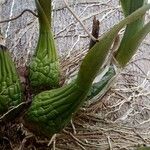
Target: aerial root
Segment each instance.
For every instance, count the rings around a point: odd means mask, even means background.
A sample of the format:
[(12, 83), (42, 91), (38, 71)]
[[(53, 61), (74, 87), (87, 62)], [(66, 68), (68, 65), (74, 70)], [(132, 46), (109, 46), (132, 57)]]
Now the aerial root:
[(52, 143), (53, 147), (53, 150), (57, 149), (56, 148), (56, 138), (57, 134), (54, 134), (51, 138), (48, 144), (49, 147)]

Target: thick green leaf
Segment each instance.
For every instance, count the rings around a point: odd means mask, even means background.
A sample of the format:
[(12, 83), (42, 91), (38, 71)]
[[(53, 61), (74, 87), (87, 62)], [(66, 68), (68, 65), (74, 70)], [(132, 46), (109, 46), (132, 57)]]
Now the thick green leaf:
[(139, 8), (143, 6), (143, 4), (146, 4), (147, 2), (147, 0), (120, 0), (124, 15), (126, 17)]
[[(121, 62), (125, 59), (123, 58), (127, 56), (128, 55), (122, 53), (124, 53), (128, 50), (125, 47), (124, 51), (121, 51), (125, 45), (126, 45), (129, 38), (132, 39), (130, 38), (143, 27), (144, 23), (144, 18), (143, 16), (138, 19), (127, 25), (124, 35), (122, 40), (118, 52), (117, 50), (118, 57), (120, 53), (122, 57), (120, 58), (122, 59), (118, 59), (118, 62)], [(108, 70), (108, 74), (106, 73), (100, 81), (92, 85), (91, 90), (90, 88), (89, 94), (90, 98), (92, 98), (98, 94), (102, 95), (101, 94), (105, 91), (105, 92), (107, 91), (103, 89), (110, 89), (105, 87), (110, 87), (109, 80), (112, 80), (116, 74), (113, 74), (113, 72), (110, 72), (110, 74)], [(122, 6), (123, 12), (125, 16), (126, 17), (142, 6), (147, 3), (147, 0), (121, 0), (121, 4)], [(132, 53), (130, 59), (133, 56)], [(123, 55), (127, 55), (125, 56)]]
[(130, 15), (126, 17), (126, 18), (116, 25), (100, 39), (100, 41), (95, 44), (85, 57), (82, 64), (81, 63), (80, 69), (78, 75), (77, 82), (79, 86), (82, 89), (89, 89), (98, 72), (103, 64), (103, 63), (109, 52), (111, 46), (117, 34), (124, 26), (133, 22), (144, 15), (146, 11), (150, 8), (150, 4), (148, 4), (140, 8), (134, 12)]
[(126, 45), (124, 46), (124, 50), (127, 50), (125, 51), (119, 51), (121, 52), (117, 54), (116, 59), (123, 68), (130, 60), (135, 53), (138, 47), (141, 43), (145, 37), (150, 31), (150, 22), (148, 23), (140, 30), (133, 35), (135, 36), (132, 36), (127, 42), (126, 40)]
[[(128, 49), (126, 49), (126, 46), (128, 42), (128, 40), (132, 38), (132, 36), (142, 28), (144, 24), (144, 13), (143, 16), (139, 17), (139, 19), (135, 20), (135, 21), (128, 25), (127, 26), (125, 30), (125, 32), (120, 45), (116, 53), (116, 59), (120, 65), (123, 67), (127, 64), (125, 64), (122, 66), (122, 62), (125, 58), (126, 60), (130, 60), (126, 58), (130, 55), (125, 55), (128, 53)], [(126, 17), (142, 6), (147, 3), (147, 0), (121, 0), (121, 3), (125, 17)], [(119, 57), (122, 56), (121, 58), (124, 58), (122, 59), (118, 59), (120, 58)]]
[[(129, 25), (127, 25), (124, 35), (124, 36), (121, 43), (120, 48), (123, 45), (127, 44), (125, 43), (127, 39), (132, 37), (135, 33), (136, 32), (142, 28), (144, 24), (144, 16), (143, 16), (141, 17), (137, 20), (133, 22)], [(121, 2), (123, 10), (125, 17), (126, 17), (139, 8), (142, 7), (145, 2), (145, 0), (121, 0)], [(119, 48), (118, 52), (120, 50)]]

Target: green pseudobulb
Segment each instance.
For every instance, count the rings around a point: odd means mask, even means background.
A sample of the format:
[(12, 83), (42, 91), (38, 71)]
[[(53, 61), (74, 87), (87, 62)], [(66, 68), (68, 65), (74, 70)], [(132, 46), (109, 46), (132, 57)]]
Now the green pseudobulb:
[(54, 40), (53, 35), (51, 29), (51, 1), (47, 0), (43, 1), (44, 0), (35, 0), (38, 13), (39, 27), (39, 37), (37, 47), (34, 55), (29, 66), (29, 75), (30, 83), (32, 87), (37, 89), (40, 88), (44, 89), (45, 87), (49, 89), (50, 88), (58, 87), (59, 83), (60, 71), (59, 62), (56, 49)]
[(44, 32), (46, 33), (41, 33), (40, 35), (36, 53), (33, 57), (29, 67), (30, 72), (29, 75), (30, 82), (32, 86), (37, 88), (41, 86), (46, 87), (44, 86), (51, 87), (57, 87), (59, 84), (59, 75), (60, 77), (59, 68), (59, 61), (58, 59), (54, 59), (51, 57), (56, 57), (54, 56), (53, 55), (53, 50), (55, 55), (55, 46), (51, 43), (53, 42), (49, 43), (51, 40), (51, 37), (49, 32)]
[(16, 71), (16, 69), (13, 62), (12, 61), (8, 51), (7, 48), (1, 45), (0, 46), (0, 114), (2, 114), (6, 112), (9, 109), (14, 106), (19, 105), (17, 104), (21, 103), (22, 94), (20, 82), (18, 75)]
[(86, 94), (85, 90), (84, 92), (78, 89), (80, 88), (74, 83), (72, 83), (68, 85), (60, 88), (48, 91), (43, 92), (34, 97), (32, 104), (24, 118), (25, 122), (25, 126), (32, 131), (33, 131), (37, 134), (42, 134), (48, 136), (50, 136), (61, 131), (67, 124), (70, 120), (72, 116), (73, 113), (77, 110), (84, 100)]

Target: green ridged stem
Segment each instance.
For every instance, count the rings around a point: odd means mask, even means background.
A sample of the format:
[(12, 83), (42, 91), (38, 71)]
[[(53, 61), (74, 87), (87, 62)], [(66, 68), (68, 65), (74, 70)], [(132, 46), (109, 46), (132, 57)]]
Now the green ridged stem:
[(0, 46), (0, 114), (2, 114), (6, 112), (9, 108), (18, 105), (22, 100), (22, 92), (19, 77), (16, 71), (16, 69), (14, 63), (12, 61), (8, 51), (7, 48), (1, 45)]
[(59, 62), (57, 52), (55, 45), (54, 38), (51, 29), (51, 1), (47, 0), (35, 0), (39, 18), (39, 37), (37, 47), (34, 55), (29, 66), (29, 72), (30, 70), (29, 77), (31, 85), (32, 86), (37, 88), (52, 87), (58, 87), (59, 84), (60, 70)]
[(87, 97), (90, 88), (92, 83), (105, 60), (106, 57), (112, 44), (114, 39), (119, 31), (127, 24), (128, 24), (142, 16), (150, 7), (150, 4), (139, 9), (123, 20), (118, 24), (116, 25), (100, 39), (100, 40), (88, 53), (83, 60), (76, 80), (70, 84), (60, 88), (40, 93), (33, 98), (33, 101), (31, 106), (26, 113), (24, 117), (24, 124), (31, 130), (37, 132), (35, 133), (43, 134), (46, 136), (50, 136), (61, 131), (68, 123), (70, 120), (72, 116), (83, 103)]

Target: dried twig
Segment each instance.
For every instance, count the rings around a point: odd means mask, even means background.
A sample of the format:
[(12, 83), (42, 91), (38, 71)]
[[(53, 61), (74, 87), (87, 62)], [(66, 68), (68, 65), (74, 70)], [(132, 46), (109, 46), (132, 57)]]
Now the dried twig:
[(72, 14), (78, 21), (83, 28), (89, 36), (93, 41), (97, 41), (99, 40), (95, 38), (87, 29), (80, 19), (73, 11), (69, 6), (66, 0), (64, 0), (64, 2), (66, 6), (68, 9)]
[(63, 130), (63, 132), (70, 135), (76, 142), (83, 150), (86, 150), (84, 146), (85, 146), (85, 144), (77, 138), (71, 133), (65, 130)]
[(23, 102), (18, 105), (13, 107), (0, 117), (0, 123), (4, 123), (10, 121), (15, 118), (19, 118), (25, 111), (30, 105), (32, 101), (26, 101), (28, 102)]
[(53, 142), (53, 150), (55, 150), (56, 138), (57, 134), (54, 134), (51, 138), (48, 144), (49, 147)]
[(21, 17), (25, 12), (29, 12), (33, 15), (37, 17), (39, 16), (33, 12), (33, 11), (29, 9), (26, 9), (22, 11), (21, 14), (20, 14), (17, 16), (13, 18), (8, 19), (1, 21), (0, 22), (1, 23), (9, 22), (17, 19)]
[(73, 122), (73, 119), (71, 119), (71, 124), (73, 131), (74, 134), (78, 134), (77, 133), (75, 126)]
[(109, 146), (109, 150), (113, 150), (110, 138), (108, 135), (107, 138)]

